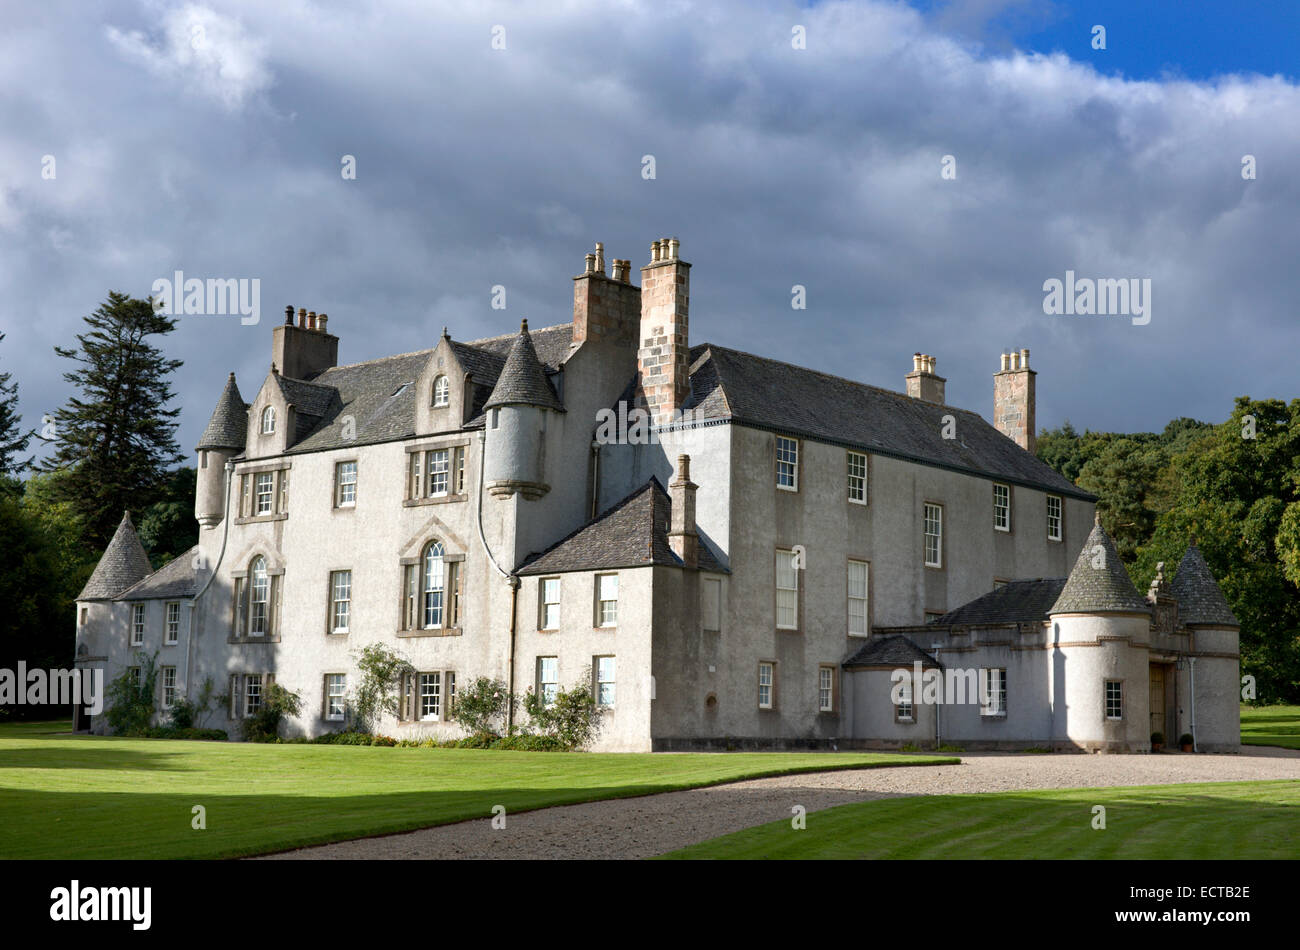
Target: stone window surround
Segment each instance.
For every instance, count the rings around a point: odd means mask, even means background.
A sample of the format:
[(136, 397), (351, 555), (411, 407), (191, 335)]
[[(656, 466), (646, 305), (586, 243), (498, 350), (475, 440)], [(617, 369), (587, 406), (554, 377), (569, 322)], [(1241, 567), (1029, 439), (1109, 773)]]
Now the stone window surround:
[[(236, 487), (238, 494), (238, 501), (236, 505), (236, 511), (242, 510), (243, 498), (243, 478), (261, 473), (287, 471), (292, 468), (292, 461), (282, 460), (273, 462), (242, 465), (236, 468), (233, 477), (238, 480)], [(270, 522), (287, 519), (289, 513), (273, 510), (271, 514), (263, 515), (237, 515), (233, 523), (239, 525), (253, 523)], [(283, 492), (279, 479), (277, 477), (273, 491), (273, 506), (278, 506)], [(250, 495), (250, 501), (256, 496)]]
[[(227, 642), (231, 644), (252, 644), (275, 643), (281, 642), (281, 636), (279, 630), (279, 624), (275, 624), (271, 634), (259, 636), (242, 635), (232, 632), (228, 634)], [(283, 567), (270, 567), (270, 558), (263, 554), (268, 563), (267, 574), (269, 578), (279, 578), (282, 586), (285, 571)], [(247, 568), (231, 572), (232, 580), (247, 580), (251, 574)], [(254, 552), (246, 561), (250, 564), (258, 556), (258, 552)], [(236, 618), (238, 615), (238, 606), (237, 601), (234, 605)], [(269, 609), (274, 610), (276, 605), (271, 604)], [(237, 589), (238, 585), (232, 585)]]
[[(1009, 483), (994, 481), (992, 489), (994, 501), (993, 505), (994, 515), (994, 528), (995, 532), (1014, 535), (1015, 521), (1014, 515), (1015, 501), (1015, 488)], [(1006, 510), (1007, 524), (1005, 528), (998, 527), (996, 523), (996, 495), (999, 487), (1007, 489), (1007, 506)]]
[[(943, 502), (933, 498), (926, 497), (922, 499), (922, 557), (924, 570), (945, 571), (948, 562), (946, 549), (947, 539), (947, 531), (945, 506)], [(939, 508), (939, 565), (926, 563), (925, 539), (926, 535), (925, 510), (926, 506), (934, 506)]]
[[(450, 637), (463, 635), (463, 624), (458, 626), (427, 629), (415, 628), (408, 630), (399, 629), (395, 635), (400, 639), (427, 637)], [(414, 565), (421, 565), (423, 561), (423, 548), (427, 543), (421, 549), (421, 554), (414, 557), (399, 558), (399, 585), (398, 616), (400, 624), (404, 615), (405, 603), (405, 595), (406, 567)], [(464, 596), (464, 565), (466, 558), (464, 553), (452, 554), (447, 553), (444, 545), (443, 562), (448, 563), (455, 562), (461, 564), (459, 581), (462, 586), (461, 600), (463, 608)], [(449, 609), (444, 604), (444, 610)]]
[[(465, 464), (468, 469), (469, 448), (473, 442), (473, 436), (456, 435), (420, 441), (404, 447), (406, 477), (409, 481), (411, 455), (436, 450), (462, 448), (465, 453)], [(445, 495), (433, 497), (404, 498), (402, 506), (407, 507), (464, 502), (470, 498), (467, 490), (460, 493), (449, 492)], [(449, 461), (449, 486), (454, 477), (454, 451)], [(427, 473), (422, 471), (421, 480), (427, 477)], [(410, 487), (408, 482), (405, 491), (409, 491)]]
[(778, 624), (777, 590), (775, 574), (775, 554), (789, 553), (793, 559), (795, 544), (785, 545), (777, 544), (774, 548), (772, 597), (771, 606), (774, 629), (778, 634), (801, 633), (803, 629), (803, 625), (805, 601), (805, 586), (803, 580), (803, 575), (807, 569), (806, 562), (802, 568), (794, 568), (796, 601), (795, 608), (796, 615), (794, 627), (783, 627)]
[[(846, 500), (849, 505), (859, 508), (869, 508), (871, 504), (872, 488), (873, 483), (872, 474), (872, 454), (859, 450), (847, 449), (845, 454), (846, 466), (846, 483), (845, 488)], [(853, 455), (861, 456), (865, 460), (863, 477), (864, 481), (865, 495), (864, 500), (858, 501), (848, 496), (847, 485), (848, 473), (847, 469), (849, 457)]]

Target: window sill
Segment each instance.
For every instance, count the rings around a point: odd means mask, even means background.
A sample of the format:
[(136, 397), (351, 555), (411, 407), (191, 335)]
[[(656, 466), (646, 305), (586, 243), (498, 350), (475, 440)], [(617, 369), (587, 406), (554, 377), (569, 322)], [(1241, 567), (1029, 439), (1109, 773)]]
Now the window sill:
[(253, 644), (278, 643), (282, 641), (278, 634), (271, 636), (229, 636), (227, 642), (231, 644)]
[(400, 638), (444, 637), (461, 636), (463, 632), (462, 628), (457, 627), (453, 628), (441, 628), (397, 631), (396, 636)]
[(234, 523), (238, 525), (286, 520), (288, 516), (287, 513), (273, 513), (275, 514), (237, 517)]
[(780, 485), (775, 485), (776, 489), (779, 491), (796, 494), (799, 492), (797, 486), (795, 487), (784, 486)]
[(355, 504), (341, 504), (333, 506), (333, 512), (352, 512), (356, 510), (356, 505)]
[(461, 493), (421, 498), (403, 500), (403, 507), (412, 507), (430, 505), (464, 502), (468, 501), (469, 497), (468, 493)]
[(1007, 720), (1007, 713), (1003, 712), (997, 713), (989, 713), (981, 712), (981, 720)]

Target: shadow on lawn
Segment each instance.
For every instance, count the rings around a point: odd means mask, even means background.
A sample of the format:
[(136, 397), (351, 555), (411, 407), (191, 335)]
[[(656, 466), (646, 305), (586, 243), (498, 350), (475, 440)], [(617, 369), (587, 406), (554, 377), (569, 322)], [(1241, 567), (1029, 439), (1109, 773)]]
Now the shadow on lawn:
[(131, 769), (177, 771), (190, 771), (190, 769), (168, 761), (182, 757), (184, 753), (170, 752), (143, 752), (131, 749), (97, 746), (78, 749), (74, 746), (60, 744), (52, 747), (24, 747), (12, 749), (0, 749), (0, 769), (83, 769), (112, 770)]

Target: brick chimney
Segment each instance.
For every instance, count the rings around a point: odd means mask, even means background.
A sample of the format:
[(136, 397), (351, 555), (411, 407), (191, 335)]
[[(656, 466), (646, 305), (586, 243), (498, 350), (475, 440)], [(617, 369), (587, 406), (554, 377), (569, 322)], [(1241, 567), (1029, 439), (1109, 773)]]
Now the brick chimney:
[(1035, 389), (1036, 372), (1029, 368), (1029, 348), (1002, 354), (1000, 370), (994, 376), (995, 389), (994, 396), (995, 405), (993, 422), (996, 428), (1030, 453), (1036, 452)]
[(671, 523), (668, 537), (670, 546), (687, 568), (697, 568), (699, 563), (699, 541), (696, 526), (696, 494), (698, 486), (690, 481), (690, 455), (679, 455), (676, 476), (669, 485), (671, 504)]
[(674, 412), (683, 410), (690, 395), (688, 325), (689, 279), (690, 265), (678, 258), (679, 240), (673, 238), (652, 242), (650, 263), (641, 269), (640, 310), (638, 364), (638, 401), (643, 401), (655, 424), (670, 422)]
[(912, 372), (905, 376), (907, 393), (910, 397), (941, 405), (945, 403), (945, 387), (946, 379), (935, 374), (936, 358), (930, 355), (915, 353), (914, 358), (914, 367)]
[(607, 277), (605, 272), (603, 244), (597, 242), (595, 253), (586, 254), (584, 273), (574, 277), (573, 342), (602, 341), (631, 346), (636, 344), (641, 310), (640, 289), (629, 282), (630, 260), (613, 259), (613, 278)]
[(287, 306), (285, 322), (273, 328), (273, 345), (272, 362), (284, 376), (299, 379), (310, 379), (337, 365), (339, 338), (326, 331), (328, 316), (324, 313), (309, 312), (304, 308), (299, 308), (295, 323), (293, 306)]

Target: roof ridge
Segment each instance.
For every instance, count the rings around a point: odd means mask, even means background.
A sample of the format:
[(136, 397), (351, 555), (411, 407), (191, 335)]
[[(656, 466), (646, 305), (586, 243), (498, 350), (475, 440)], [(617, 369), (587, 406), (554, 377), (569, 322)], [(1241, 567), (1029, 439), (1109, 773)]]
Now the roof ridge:
[[(519, 335), (517, 331), (502, 334), (490, 337), (480, 338), (470, 341), (457, 341), (465, 345), (476, 346), (483, 343), (500, 341), (513, 339)], [(572, 323), (568, 322), (535, 329), (530, 329), (530, 334), (535, 334), (571, 328)]]

